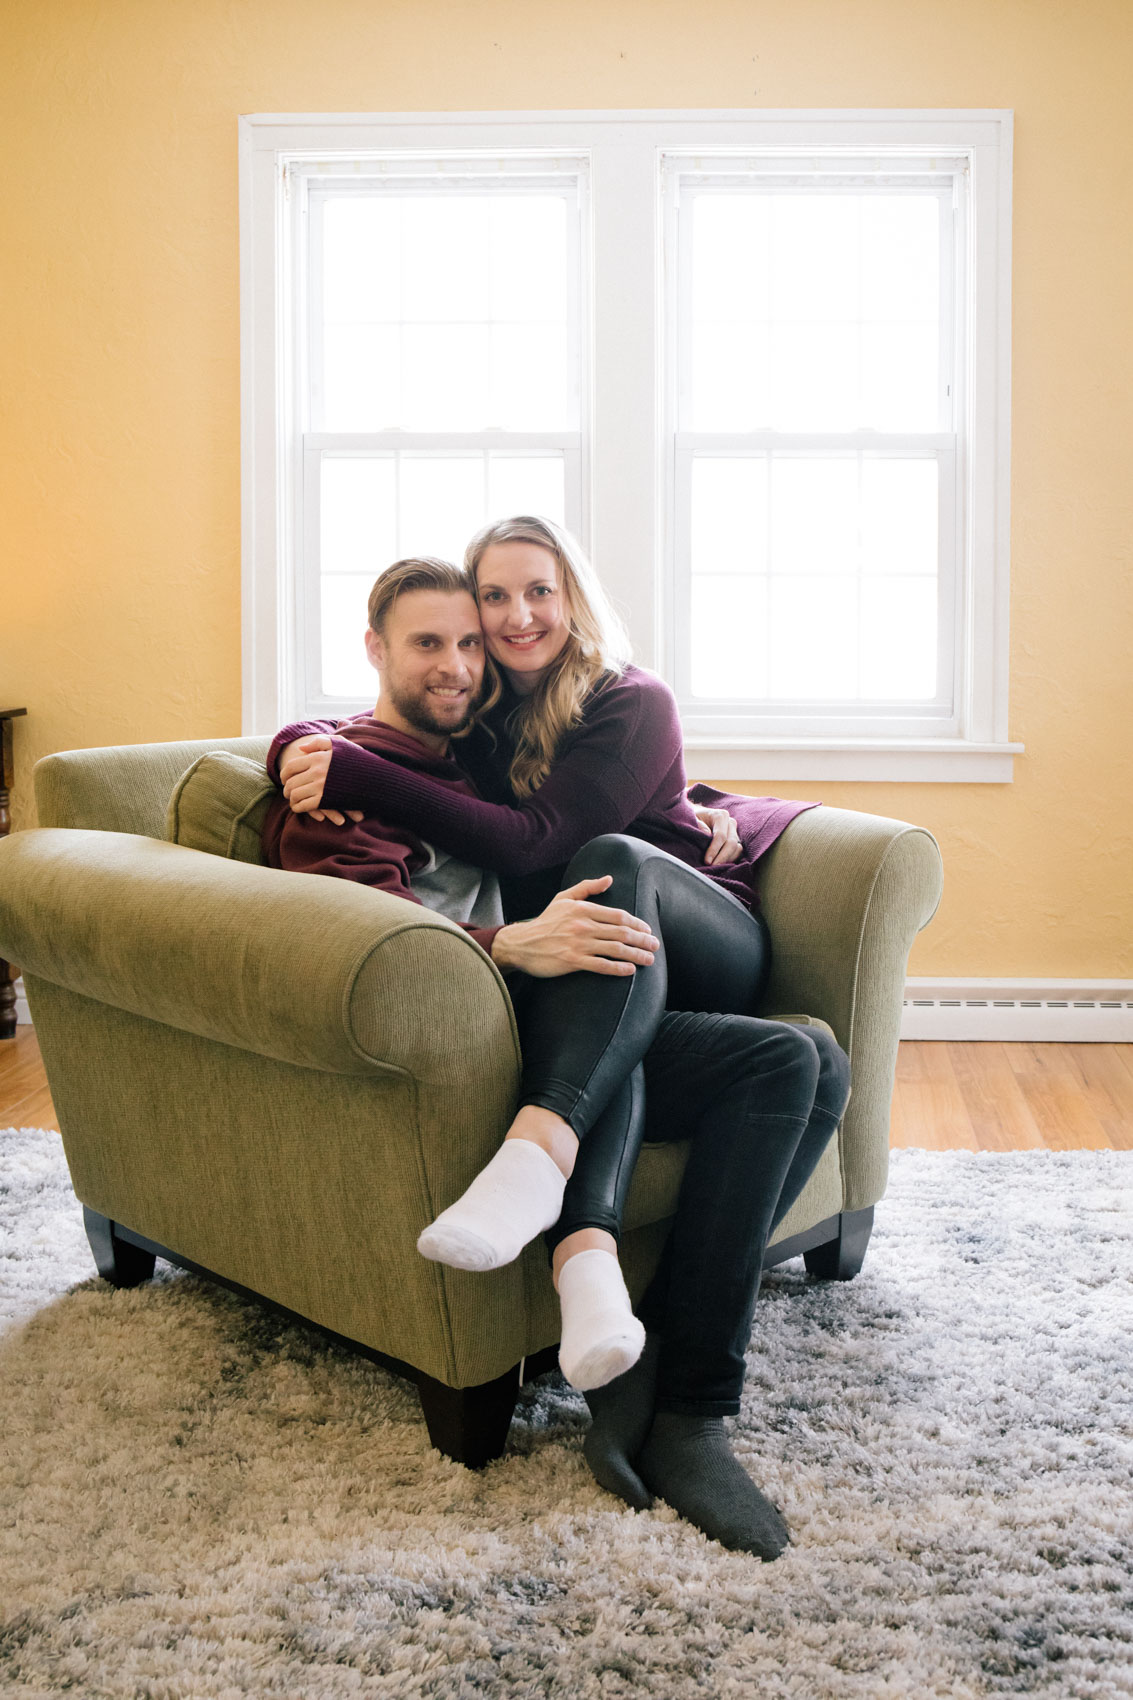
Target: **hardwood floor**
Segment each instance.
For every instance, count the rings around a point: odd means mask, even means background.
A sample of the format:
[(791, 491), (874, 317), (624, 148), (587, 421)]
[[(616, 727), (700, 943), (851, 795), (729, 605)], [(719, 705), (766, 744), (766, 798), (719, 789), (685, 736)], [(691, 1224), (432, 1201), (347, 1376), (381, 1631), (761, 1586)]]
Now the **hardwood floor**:
[[(905, 1042), (900, 1046), (891, 1125), (891, 1145), (943, 1149), (1001, 1150), (1100, 1148), (1133, 1149), (1133, 1045)], [(58, 1127), (33, 1028), (20, 1026), (15, 1040), (0, 1042), (0, 1126)]]
[(1108, 1044), (1041, 1044), (985, 1042), (905, 1042), (900, 1045), (891, 1126), (890, 1145), (945, 1149), (987, 1150), (1133, 1148), (1133, 1046)]
[(47, 1084), (34, 1029), (26, 1025), (19, 1025), (15, 1039), (0, 1041), (0, 1127), (37, 1127), (58, 1129), (58, 1123)]

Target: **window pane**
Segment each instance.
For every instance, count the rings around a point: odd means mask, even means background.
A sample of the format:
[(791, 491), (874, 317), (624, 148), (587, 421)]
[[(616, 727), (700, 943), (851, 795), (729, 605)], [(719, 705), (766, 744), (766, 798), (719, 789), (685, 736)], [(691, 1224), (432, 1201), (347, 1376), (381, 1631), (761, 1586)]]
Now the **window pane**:
[(377, 325), (327, 326), (324, 333), (324, 419), (328, 429), (347, 431), (379, 430), (398, 427), (403, 416), (402, 391), (401, 338), (393, 326)]
[(768, 331), (765, 323), (736, 323), (697, 324), (693, 330), (691, 362), (692, 429), (697, 430), (743, 431), (773, 424), (769, 362)]
[(373, 701), (377, 694), (377, 680), (365, 654), (364, 635), (367, 625), (367, 600), (373, 583), (378, 574), (377, 570), (363, 574), (326, 576), (321, 583), (321, 683), (324, 694)]
[(479, 397), (480, 414), (488, 426), (528, 430), (554, 430), (573, 413), (577, 415), (577, 402), (568, 392), (567, 350), (564, 336), (549, 337), (546, 326), (534, 324), (499, 324), (492, 326), (489, 350), (489, 395)]
[(812, 195), (775, 195), (771, 197), (771, 317), (781, 323), (855, 322), (859, 315), (859, 196), (817, 193)]
[(488, 269), (492, 317), (498, 322), (566, 323), (568, 315), (567, 203), (563, 196), (512, 196), (489, 197)]
[(745, 194), (692, 193), (680, 229), (689, 248), (688, 293), (681, 305), (682, 335), (689, 340), (688, 388), (682, 399), (683, 421), (693, 430), (935, 430), (939, 422), (939, 332), (940, 203), (937, 196), (896, 191), (779, 193), (760, 186)]
[(326, 325), (367, 324), (395, 321), (401, 317), (401, 245), (402, 201), (376, 197), (346, 197), (326, 200), (323, 223), (323, 303)]
[(771, 428), (782, 431), (831, 431), (856, 429), (860, 421), (860, 378), (857, 328), (826, 324), (778, 324), (770, 332), (770, 390), (768, 416)]
[(753, 195), (708, 194), (695, 197), (691, 205), (695, 232), (692, 253), (692, 317), (700, 324), (750, 321), (769, 318), (769, 197)]
[(697, 456), (692, 465), (691, 566), (694, 574), (722, 573), (741, 574), (767, 570), (767, 458), (736, 458)]
[(940, 201), (935, 195), (877, 194), (860, 198), (861, 227), (862, 311), (866, 320), (936, 324), (939, 311), (939, 235)]
[(407, 322), (437, 324), (487, 320), (490, 316), (488, 259), (489, 245), (489, 202), (484, 196), (427, 195), (404, 198), (402, 236), (403, 316)]
[(764, 696), (767, 690), (767, 580), (764, 576), (727, 574), (698, 574), (692, 581), (691, 622), (691, 670), (693, 695), (707, 698)]
[(861, 422), (879, 431), (934, 431), (938, 422), (938, 352), (936, 336), (923, 326), (892, 323), (862, 326), (862, 379)]
[(407, 430), (474, 430), (487, 423), (501, 423), (485, 419), (490, 392), (488, 327), (481, 325), (407, 325), (403, 332), (403, 394), (402, 423)]
[(315, 428), (329, 430), (380, 430), (394, 428), (424, 431), (575, 429), (579, 419), (579, 381), (571, 351), (579, 342), (571, 322), (567, 196), (563, 194), (525, 195), (475, 190), (464, 193), (384, 193), (326, 198), (323, 223), (322, 282), (322, 411)]
[(770, 614), (772, 635), (769, 695), (786, 700), (846, 700), (858, 695), (858, 657), (854, 640), (858, 613), (858, 584), (856, 578), (817, 576), (804, 578), (774, 577), (770, 586)]
[(421, 456), (404, 455), (400, 462), (400, 520), (398, 540), (398, 556), (434, 555), (460, 563), (467, 541), (485, 520), (485, 459), (480, 454), (461, 457)]
[(925, 458), (912, 460), (866, 456), (862, 468), (861, 542), (863, 571), (867, 574), (902, 574), (935, 575), (938, 569), (938, 470), (936, 461)]
[(485, 519), (530, 514), (547, 518), (559, 524), (565, 524), (565, 489), (564, 466), (561, 456), (537, 457), (495, 454), (489, 458), (489, 504)]
[(862, 585), (861, 612), (861, 695), (866, 698), (929, 700), (935, 696), (937, 685), (937, 591), (934, 579), (881, 577), (865, 580)]
[(835, 573), (854, 574), (857, 566), (859, 510), (859, 473), (856, 455), (836, 459), (798, 458), (776, 455), (771, 460), (771, 568), (774, 573), (807, 576)]
[(394, 559), (396, 544), (394, 490), (394, 464), (391, 458), (327, 456), (322, 459), (320, 513), (321, 532), (320, 561), (322, 574), (368, 574), (370, 581)]

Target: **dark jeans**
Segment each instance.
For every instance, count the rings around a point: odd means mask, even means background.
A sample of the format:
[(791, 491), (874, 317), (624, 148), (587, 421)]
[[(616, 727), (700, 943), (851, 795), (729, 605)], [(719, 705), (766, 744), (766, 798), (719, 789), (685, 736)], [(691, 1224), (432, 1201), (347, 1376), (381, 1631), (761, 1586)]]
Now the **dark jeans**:
[(520, 1101), (542, 1104), (563, 1116), (580, 1136), (579, 1155), (550, 1244), (583, 1227), (602, 1227), (618, 1239), (628, 1190), (642, 1141), (692, 1141), (673, 1228), (658, 1269), (639, 1309), (643, 1322), (662, 1337), (657, 1408), (711, 1415), (737, 1412), (748, 1336), (768, 1236), (804, 1187), (844, 1110), (850, 1070), (843, 1052), (822, 1030), (760, 1020), (750, 1015), (770, 971), (767, 926), (697, 871), (639, 840), (612, 835), (592, 841), (572, 860), (563, 885), (610, 872), (615, 882), (597, 901), (635, 913), (663, 942), (652, 967), (625, 978), (582, 973), (515, 986), (525, 1065)]
[(667, 1014), (645, 1061), (646, 1139), (661, 1142), (687, 1138), (691, 1145), (672, 1228), (656, 1272), (637, 1310), (641, 1320), (662, 1338), (655, 1408), (707, 1416), (737, 1413), (764, 1252), (772, 1231), (802, 1191), (843, 1114), (849, 1094), (849, 1063), (843, 1051), (824, 1030), (735, 1015)]

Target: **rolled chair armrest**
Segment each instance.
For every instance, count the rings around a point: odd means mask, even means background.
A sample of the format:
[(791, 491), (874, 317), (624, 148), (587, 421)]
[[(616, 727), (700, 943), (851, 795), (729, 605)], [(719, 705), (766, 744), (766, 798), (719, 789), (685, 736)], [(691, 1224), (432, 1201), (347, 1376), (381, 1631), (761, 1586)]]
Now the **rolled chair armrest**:
[(225, 750), (252, 760), (263, 761), (271, 744), (268, 735), (97, 748), (59, 752), (44, 757), (36, 764), (34, 776), (38, 821), (42, 827), (91, 829), (165, 837), (165, 809), (179, 777), (202, 755)]
[(460, 1087), (490, 1059), (514, 1078), (520, 1058), (514, 1018), (502, 975), (465, 931), (438, 914), (396, 897), (341, 880), (252, 866), (133, 834), (41, 828), (0, 841), (0, 951), (27, 973), (99, 1002), (204, 1037), (282, 1061), (342, 1075), (375, 1075), (397, 1069), (427, 1087)]
[(942, 891), (942, 864), (936, 841), (925, 829), (887, 818), (824, 806), (797, 816), (762, 862), (762, 903), (772, 938), (772, 973), (764, 1005), (770, 1010), (797, 1010), (826, 1020), (851, 1059), (853, 1087), (841, 1140), (844, 1210), (864, 1209), (883, 1195), (887, 1173), (889, 1115), (908, 956), (915, 934), (933, 917)]

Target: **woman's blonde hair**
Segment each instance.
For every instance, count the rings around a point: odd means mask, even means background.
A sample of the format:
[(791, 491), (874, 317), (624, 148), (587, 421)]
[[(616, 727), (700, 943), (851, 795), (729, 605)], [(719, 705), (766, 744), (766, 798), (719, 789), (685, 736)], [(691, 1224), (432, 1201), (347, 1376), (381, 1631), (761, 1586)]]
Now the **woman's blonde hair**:
[[(569, 629), (568, 639), (531, 694), (523, 699), (509, 718), (516, 746), (508, 777), (516, 796), (527, 796), (545, 782), (566, 733), (580, 722), (586, 700), (601, 681), (620, 676), (632, 655), (627, 634), (579, 543), (564, 529), (541, 517), (522, 515), (490, 523), (474, 536), (465, 551), (465, 569), (475, 586), (483, 553), (494, 544), (521, 542), (543, 547), (556, 559)], [(480, 713), (490, 709), (500, 698), (502, 687), (498, 670), (489, 659), (490, 683)]]

